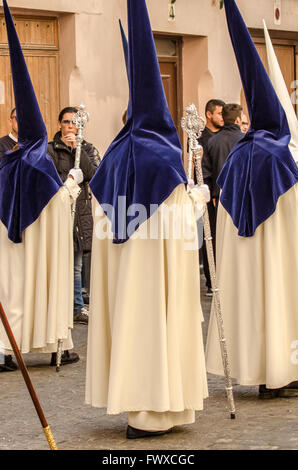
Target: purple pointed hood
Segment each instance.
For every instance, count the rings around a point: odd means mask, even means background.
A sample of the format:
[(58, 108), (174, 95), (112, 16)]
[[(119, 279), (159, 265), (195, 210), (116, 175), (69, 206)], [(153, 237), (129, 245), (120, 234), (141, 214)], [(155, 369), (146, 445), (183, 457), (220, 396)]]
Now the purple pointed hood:
[(285, 114), (248, 31), (234, 0), (225, 0), (225, 7), (228, 27), (236, 58), (247, 102), (252, 127), (239, 143), (232, 150), (218, 178), (217, 182), (222, 190), (220, 198), (221, 203), (231, 216), (240, 236), (248, 237), (253, 236), (257, 227), (274, 213), (279, 197), (298, 182), (298, 170), (289, 151), (290, 132)]
[(7, 227), (9, 239), (16, 243), (22, 242), (22, 232), (37, 219), (43, 209), (60, 188), (62, 182), (51, 160), (47, 155), (47, 134), (25, 61), (12, 17), (6, 1), (3, 0), (10, 55), (13, 84), (18, 124), (18, 143), (19, 149), (12, 152), (6, 152), (1, 159), (0, 164), (0, 218), (3, 224)]
[[(187, 181), (182, 159), (182, 150), (176, 129), (169, 111), (163, 88), (155, 46), (145, 0), (128, 0), (128, 28), (129, 32), (128, 43), (129, 86), (130, 96), (127, 115), (127, 123), (111, 144), (90, 184), (93, 193), (101, 205), (107, 204), (113, 208), (113, 215), (107, 214), (111, 218), (114, 237), (114, 243), (122, 243), (128, 240), (141, 223), (148, 219), (152, 213), (152, 204), (156, 208), (165, 201), (178, 185)], [(128, 215), (128, 208), (134, 208), (136, 204), (141, 205), (142, 210), (138, 217), (139, 222), (135, 227), (133, 223), (134, 215)]]

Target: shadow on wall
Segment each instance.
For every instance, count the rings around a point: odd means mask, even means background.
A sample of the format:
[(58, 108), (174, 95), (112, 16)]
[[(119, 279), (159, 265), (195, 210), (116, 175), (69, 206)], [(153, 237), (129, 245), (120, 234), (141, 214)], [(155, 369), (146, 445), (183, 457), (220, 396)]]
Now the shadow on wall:
[[(183, 104), (184, 108), (191, 103), (195, 104), (200, 115), (204, 116), (205, 105), (208, 100), (213, 97), (214, 89), (214, 81), (213, 77), (209, 71), (208, 60), (208, 38), (204, 36), (186, 36), (183, 39)], [(184, 135), (183, 141), (184, 155), (184, 159), (187, 154), (186, 150), (187, 146), (187, 140), (185, 132)]]
[(208, 101), (213, 98), (214, 98), (214, 79), (212, 75), (209, 71), (206, 71), (202, 76), (200, 79), (198, 86), (198, 92), (199, 110), (199, 114), (205, 117), (204, 115), (205, 113), (205, 106), (207, 102)]

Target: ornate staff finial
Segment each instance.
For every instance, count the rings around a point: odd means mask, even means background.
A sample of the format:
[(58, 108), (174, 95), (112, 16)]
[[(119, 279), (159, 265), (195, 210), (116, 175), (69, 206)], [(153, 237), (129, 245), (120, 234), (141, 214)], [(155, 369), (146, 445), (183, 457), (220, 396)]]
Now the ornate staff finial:
[(81, 104), (78, 108), (78, 109), (77, 113), (75, 113), (72, 120), (75, 125), (78, 129), (78, 130), (82, 129), (83, 130), (86, 126), (87, 122), (89, 121), (90, 117), (89, 113), (84, 110), (86, 110), (86, 106), (83, 104)]
[(192, 178), (193, 152), (195, 156), (202, 153), (202, 147), (198, 143), (198, 139), (200, 138), (203, 131), (205, 127), (205, 119), (199, 116), (197, 112), (196, 106), (194, 104), (190, 104), (185, 111), (185, 116), (181, 120), (181, 126), (183, 130), (187, 133), (189, 144), (188, 172), (188, 178), (190, 186), (193, 182)]
[(78, 133), (76, 137), (77, 143), (76, 155), (75, 162), (75, 169), (80, 168), (81, 146), (82, 143), (84, 139), (83, 132), (90, 117), (89, 113), (85, 111), (86, 107), (83, 103), (78, 108), (78, 109), (77, 113), (75, 113), (72, 120), (74, 124), (77, 128), (78, 129)]
[[(181, 125), (182, 129), (186, 131), (187, 134), (190, 141), (195, 140), (196, 142), (198, 138), (200, 138), (205, 127), (206, 123), (204, 118), (199, 116), (195, 104), (190, 104), (185, 111), (185, 116), (181, 120)], [(190, 143), (194, 144), (194, 142)], [(194, 150), (194, 148), (191, 149)]]

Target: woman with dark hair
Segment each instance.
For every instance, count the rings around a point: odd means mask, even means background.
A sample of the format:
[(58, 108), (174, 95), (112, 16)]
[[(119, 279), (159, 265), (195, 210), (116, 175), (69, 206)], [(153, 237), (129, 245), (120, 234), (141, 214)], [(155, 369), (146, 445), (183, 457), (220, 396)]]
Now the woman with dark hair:
[[(74, 226), (74, 322), (88, 324), (88, 314), (84, 306), (84, 302), (82, 294), (82, 277), (83, 255), (91, 251), (91, 247), (93, 224), (91, 205), (91, 195), (88, 184), (96, 171), (99, 157), (97, 149), (90, 143), (83, 141), (82, 144), (80, 166), (84, 176), (84, 181), (80, 184), (81, 192), (77, 199)], [(70, 169), (74, 167), (75, 156), (77, 144), (76, 135), (78, 131), (73, 122), (73, 117), (77, 110), (75, 107), (67, 107), (60, 111), (58, 119), (60, 130), (55, 135), (53, 141), (49, 142), (48, 147), (48, 154), (51, 157), (62, 180), (64, 182)]]

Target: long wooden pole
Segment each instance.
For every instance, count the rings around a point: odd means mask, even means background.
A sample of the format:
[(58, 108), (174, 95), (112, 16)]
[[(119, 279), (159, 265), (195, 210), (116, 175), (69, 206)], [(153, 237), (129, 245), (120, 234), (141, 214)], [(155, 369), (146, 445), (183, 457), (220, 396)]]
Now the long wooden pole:
[(23, 359), (11, 329), (6, 315), (0, 301), (0, 316), (4, 327), (13, 350), (25, 382), (30, 395), (41, 423), (44, 432), (51, 450), (58, 450), (58, 449), (51, 431), (49, 427), (38, 399), (31, 380), (26, 366)]

